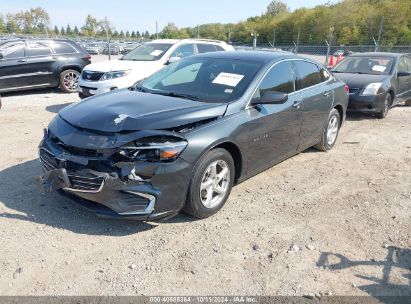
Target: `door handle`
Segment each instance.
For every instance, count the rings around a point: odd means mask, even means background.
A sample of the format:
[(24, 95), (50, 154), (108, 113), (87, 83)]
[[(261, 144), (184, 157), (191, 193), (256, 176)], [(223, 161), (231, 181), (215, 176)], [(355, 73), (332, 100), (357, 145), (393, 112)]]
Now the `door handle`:
[(20, 59), (16, 62), (26, 62), (28, 60), (26, 59)]
[(292, 106), (294, 108), (299, 109), (302, 103), (302, 101), (295, 101)]
[(325, 97), (329, 97), (331, 93), (332, 92), (328, 91), (323, 94)]

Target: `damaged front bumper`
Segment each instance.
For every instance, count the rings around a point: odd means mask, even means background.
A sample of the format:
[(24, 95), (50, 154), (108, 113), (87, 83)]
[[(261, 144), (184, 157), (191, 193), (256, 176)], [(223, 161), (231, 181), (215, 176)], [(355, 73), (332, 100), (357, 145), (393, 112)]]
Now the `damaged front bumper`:
[(180, 158), (171, 163), (134, 163), (132, 167), (128, 166), (117, 168), (108, 166), (103, 160), (72, 153), (64, 149), (64, 146), (56, 145), (46, 133), (44, 138), (39, 147), (39, 158), (44, 174), (37, 178), (37, 185), (42, 193), (57, 191), (73, 200), (102, 217), (118, 218), (118, 217), (141, 220), (154, 220), (169, 217), (177, 214), (183, 208), (191, 171), (191, 164)]

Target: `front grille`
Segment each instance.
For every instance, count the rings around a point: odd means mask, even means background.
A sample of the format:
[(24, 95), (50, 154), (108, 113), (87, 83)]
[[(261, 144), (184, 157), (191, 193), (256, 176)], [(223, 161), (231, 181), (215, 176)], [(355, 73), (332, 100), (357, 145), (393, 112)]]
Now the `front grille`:
[[(71, 185), (71, 190), (89, 192), (96, 192), (100, 191), (102, 187), (104, 182), (104, 178), (80, 172), (71, 172), (67, 168), (67, 175), (70, 181)], [(40, 149), (39, 156), (42, 166), (42, 167), (45, 172), (66, 167), (66, 162), (62, 162), (55, 158), (53, 154), (43, 149)]]
[(99, 72), (83, 71), (81, 76), (83, 80), (90, 81), (99, 81), (100, 79), (104, 74), (104, 72)]

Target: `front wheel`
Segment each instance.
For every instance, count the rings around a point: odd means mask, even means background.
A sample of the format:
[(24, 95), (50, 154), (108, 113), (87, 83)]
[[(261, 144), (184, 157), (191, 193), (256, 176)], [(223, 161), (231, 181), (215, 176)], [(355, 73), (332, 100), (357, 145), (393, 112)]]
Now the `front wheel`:
[(68, 69), (70, 70), (65, 70), (61, 72), (60, 77), (60, 88), (63, 92), (68, 93), (73, 93), (77, 92), (78, 86), (78, 82), (80, 75), (79, 71)]
[(327, 123), (324, 129), (321, 142), (314, 146), (317, 149), (323, 151), (327, 151), (331, 150), (334, 146), (337, 139), (340, 127), (340, 123), (341, 119), (340, 115), (337, 109), (334, 109), (330, 112)]
[(386, 117), (390, 108), (392, 100), (391, 94), (389, 93), (387, 93), (387, 95), (384, 101), (384, 104), (382, 110), (376, 114), (376, 117), (380, 119), (382, 119)]
[(230, 154), (224, 149), (218, 148), (210, 151), (198, 161), (194, 168), (193, 173), (189, 187), (186, 203), (184, 209), (185, 212), (193, 216), (201, 219), (206, 218), (218, 212), (224, 205), (231, 192), (234, 180), (234, 161)]

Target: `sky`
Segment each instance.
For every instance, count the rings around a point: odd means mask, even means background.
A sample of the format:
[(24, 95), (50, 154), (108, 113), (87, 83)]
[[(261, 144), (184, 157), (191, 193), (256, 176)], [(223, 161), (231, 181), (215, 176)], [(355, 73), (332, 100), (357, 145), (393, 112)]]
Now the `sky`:
[[(173, 22), (179, 27), (193, 27), (198, 24), (213, 23), (235, 23), (253, 16), (259, 15), (265, 11), (271, 0), (207, 0), (203, 1), (193, 0), (174, 0), (170, 1), (162, 0), (151, 1), (131, 0), (72, 0), (68, 1), (52, 0), (0, 0), (0, 14), (14, 13), (34, 7), (42, 6), (49, 14), (52, 26), (65, 26), (69, 23), (72, 28), (76, 25), (82, 26), (87, 15), (90, 14), (98, 19), (108, 18), (117, 30), (133, 30), (155, 32), (155, 23), (158, 19), (159, 30), (169, 22)], [(329, 0), (290, 0), (285, 1), (292, 10), (302, 7), (312, 7), (329, 2)]]

